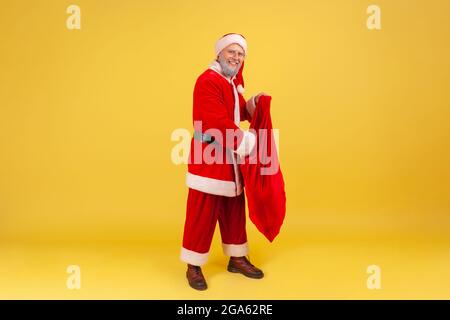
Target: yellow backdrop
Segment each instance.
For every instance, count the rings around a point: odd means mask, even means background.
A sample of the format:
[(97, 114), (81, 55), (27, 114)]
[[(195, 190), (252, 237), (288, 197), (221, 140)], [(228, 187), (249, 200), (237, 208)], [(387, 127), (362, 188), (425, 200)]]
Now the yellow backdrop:
[[(382, 298), (450, 298), (449, 256), (450, 208), (450, 43), (449, 2), (445, 0), (385, 1), (344, 0), (296, 1), (117, 1), (1, 1), (0, 6), (0, 225), (1, 298), (27, 297), (96, 298)], [(212, 266), (205, 271), (212, 288), (200, 296), (187, 287), (178, 254), (182, 236), (187, 190), (184, 181), (186, 166), (171, 163), (171, 133), (178, 128), (191, 129), (192, 93), (195, 80), (214, 58), (214, 42), (226, 32), (240, 32), (248, 39), (249, 51), (244, 72), (247, 98), (261, 90), (271, 94), (274, 126), (280, 129), (280, 158), (286, 184), (287, 212), (281, 234), (271, 245), (248, 223), (252, 259), (265, 269), (267, 278), (257, 283), (224, 274), (225, 261), (216, 236), (212, 246)], [(81, 264), (83, 288), (77, 292), (65, 288), (66, 265)], [(366, 266), (374, 264), (382, 267), (382, 288), (376, 292), (366, 287)], [(367, 6), (377, 4), (381, 10), (381, 30), (367, 29)], [(69, 30), (66, 25), (70, 4), (77, 4), (81, 11), (81, 29)], [(142, 248), (124, 260), (115, 254), (137, 248)], [(236, 297), (230, 280), (244, 288)], [(149, 284), (154, 277), (161, 280), (159, 290)]]

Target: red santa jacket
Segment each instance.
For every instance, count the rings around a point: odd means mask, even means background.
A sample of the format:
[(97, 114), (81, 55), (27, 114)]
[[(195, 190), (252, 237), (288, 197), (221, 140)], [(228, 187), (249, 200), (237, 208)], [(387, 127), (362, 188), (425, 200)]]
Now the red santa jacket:
[[(242, 177), (237, 162), (237, 155), (244, 156), (249, 154), (256, 142), (255, 136), (251, 132), (240, 130), (239, 125), (240, 121), (246, 120), (251, 121), (251, 116), (255, 109), (254, 97), (246, 101), (242, 95), (244, 83), (242, 75), (244, 63), (236, 76), (230, 79), (222, 75), (220, 65), (217, 61), (213, 61), (209, 68), (199, 76), (196, 82), (193, 95), (193, 113), (194, 135), (191, 141), (191, 145), (188, 166), (188, 172), (186, 176), (186, 183), (189, 188), (212, 194), (232, 197), (241, 194), (243, 189)], [(233, 139), (229, 139), (231, 133), (233, 133)]]

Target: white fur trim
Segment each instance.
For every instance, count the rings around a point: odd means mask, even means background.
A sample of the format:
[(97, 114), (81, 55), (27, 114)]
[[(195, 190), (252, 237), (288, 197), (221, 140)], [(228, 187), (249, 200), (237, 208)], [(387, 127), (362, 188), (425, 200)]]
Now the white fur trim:
[(201, 176), (193, 174), (188, 172), (186, 175), (186, 183), (188, 187), (205, 193), (218, 195), (230, 197), (234, 197), (238, 195), (242, 192), (242, 188), (236, 189), (236, 183), (233, 181), (220, 180)]
[(181, 248), (180, 259), (182, 261), (191, 264), (191, 265), (200, 266), (204, 265), (207, 261), (208, 260), (209, 252), (207, 253), (200, 253), (190, 250), (187, 249), (183, 247)]
[(256, 135), (249, 131), (243, 131), (244, 135), (242, 140), (235, 152), (242, 157), (244, 157), (250, 154), (253, 150), (256, 144)]
[(216, 56), (226, 47), (231, 44), (235, 43), (239, 45), (243, 48), (245, 56), (246, 54), (247, 56), (247, 43), (244, 37), (239, 34), (232, 33), (225, 36), (218, 40), (215, 45), (215, 52)]
[(243, 94), (245, 91), (245, 89), (240, 83), (237, 87), (237, 91), (241, 94)]
[(255, 96), (252, 96), (248, 101), (247, 99), (246, 108), (247, 110), (252, 117), (253, 117), (254, 112), (256, 108), (255, 100)]
[(249, 250), (248, 243), (246, 242), (247, 243), (235, 245), (237, 244), (228, 244), (222, 243), (223, 251), (225, 255), (229, 256), (240, 257), (248, 255)]
[(236, 87), (233, 81), (230, 83), (232, 83), (235, 100), (234, 113), (234, 122), (239, 128), (240, 122), (240, 102), (238, 92)]

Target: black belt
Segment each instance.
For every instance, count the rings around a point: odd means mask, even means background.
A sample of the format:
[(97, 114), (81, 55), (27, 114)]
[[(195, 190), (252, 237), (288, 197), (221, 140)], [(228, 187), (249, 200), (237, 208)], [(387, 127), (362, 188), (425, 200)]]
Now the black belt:
[(216, 139), (212, 136), (208, 134), (199, 132), (200, 131), (194, 131), (194, 139), (202, 142), (207, 143), (209, 144), (214, 142), (215, 140)]

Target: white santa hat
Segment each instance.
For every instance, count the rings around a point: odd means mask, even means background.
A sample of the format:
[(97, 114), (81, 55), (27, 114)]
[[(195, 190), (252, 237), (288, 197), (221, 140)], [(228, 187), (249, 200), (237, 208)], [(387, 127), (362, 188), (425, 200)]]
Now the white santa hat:
[(243, 48), (245, 56), (246, 54), (247, 56), (247, 44), (246, 39), (240, 34), (234, 33), (230, 33), (225, 35), (216, 42), (215, 47), (215, 52), (217, 57), (221, 51), (226, 47), (231, 44), (235, 43), (239, 45)]

